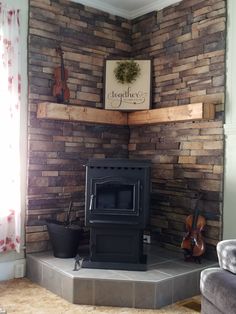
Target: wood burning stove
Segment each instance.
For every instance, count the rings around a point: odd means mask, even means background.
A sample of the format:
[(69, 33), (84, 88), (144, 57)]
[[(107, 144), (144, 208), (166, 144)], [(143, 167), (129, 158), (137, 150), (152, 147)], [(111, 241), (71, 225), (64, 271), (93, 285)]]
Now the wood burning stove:
[(140, 270), (146, 270), (146, 257), (143, 253), (143, 231), (149, 219), (149, 200), (150, 162), (146, 161), (122, 159), (91, 159), (86, 166), (86, 188), (85, 211), (85, 222), (86, 226), (90, 227), (90, 255), (89, 259), (83, 261), (82, 267), (93, 268), (98, 268)]

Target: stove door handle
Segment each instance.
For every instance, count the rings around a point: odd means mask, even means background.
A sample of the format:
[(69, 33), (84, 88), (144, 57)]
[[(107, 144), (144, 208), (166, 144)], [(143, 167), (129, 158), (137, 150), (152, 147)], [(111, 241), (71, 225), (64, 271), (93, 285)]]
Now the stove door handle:
[(141, 195), (143, 188), (142, 184), (141, 183), (139, 179), (138, 181), (138, 185), (137, 194), (138, 194), (137, 196), (139, 209), (141, 213), (143, 211), (142, 206), (141, 199)]
[(96, 196), (95, 194), (91, 194), (90, 198), (90, 202), (89, 211), (92, 211), (93, 210), (94, 200)]

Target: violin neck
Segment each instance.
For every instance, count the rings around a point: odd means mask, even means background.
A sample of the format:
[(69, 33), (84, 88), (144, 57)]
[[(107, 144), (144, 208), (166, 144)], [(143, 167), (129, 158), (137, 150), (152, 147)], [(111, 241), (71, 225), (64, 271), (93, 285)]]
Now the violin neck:
[(192, 230), (195, 230), (197, 226), (198, 217), (199, 215), (199, 210), (197, 206), (195, 209), (195, 211), (193, 217), (192, 226)]
[(65, 79), (65, 70), (64, 66), (63, 53), (61, 53), (61, 80), (64, 81)]
[(192, 226), (192, 230), (196, 229), (197, 225), (198, 218), (199, 214), (199, 210), (198, 205), (199, 201), (202, 197), (202, 194), (201, 193), (199, 194), (198, 195), (195, 205), (193, 217)]

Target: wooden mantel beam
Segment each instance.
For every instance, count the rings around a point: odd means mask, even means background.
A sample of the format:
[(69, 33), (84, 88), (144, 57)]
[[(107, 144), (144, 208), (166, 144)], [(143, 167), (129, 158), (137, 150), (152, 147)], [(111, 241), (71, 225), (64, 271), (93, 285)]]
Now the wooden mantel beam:
[(118, 111), (93, 108), (89, 107), (62, 104), (55, 103), (46, 102), (38, 104), (37, 118), (72, 121), (76, 121), (103, 124), (126, 125), (138, 125), (173, 122), (207, 119), (214, 119), (215, 115), (215, 106), (212, 104), (207, 104), (199, 103), (154, 109), (141, 111), (129, 112), (129, 113)]
[(213, 119), (215, 115), (215, 106), (212, 104), (195, 103), (193, 104), (184, 105), (155, 109), (142, 111), (138, 111), (129, 113), (128, 118), (128, 125), (141, 125), (146, 124), (163, 123), (172, 122), (185, 121), (205, 119)]
[(37, 117), (47, 119), (56, 119), (60, 120), (75, 121), (86, 122), (102, 124), (127, 125), (127, 114), (123, 112), (106, 110), (88, 107), (71, 105), (60, 104), (56, 103), (45, 102), (38, 105)]

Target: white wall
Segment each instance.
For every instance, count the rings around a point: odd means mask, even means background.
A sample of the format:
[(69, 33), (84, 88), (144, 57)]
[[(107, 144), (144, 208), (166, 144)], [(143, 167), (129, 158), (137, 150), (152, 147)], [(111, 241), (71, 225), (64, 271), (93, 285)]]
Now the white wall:
[(236, 238), (236, 42), (235, 38), (236, 30), (236, 0), (228, 0), (228, 20), (227, 24), (228, 29), (227, 34), (227, 63), (226, 77), (227, 75), (226, 84), (226, 104), (225, 108), (226, 112), (225, 129), (225, 159), (224, 192), (223, 224), (223, 238), (225, 239)]
[[(22, 69), (22, 89), (21, 124), (21, 185), (22, 187), (21, 192), (22, 200), (21, 198), (22, 216), (22, 244), (24, 245), (25, 210), (26, 192), (26, 173), (27, 151), (27, 93), (28, 89), (27, 82), (27, 45), (28, 23), (28, 0), (1, 0), (2, 3), (7, 3), (8, 6), (20, 9), (21, 15), (20, 26), (21, 24), (21, 33), (22, 43), (21, 47)], [(24, 251), (23, 249), (22, 252), (19, 254), (15, 252), (7, 253), (0, 253), (0, 280), (5, 280), (10, 279), (15, 277), (19, 277), (21, 270), (25, 268)]]

